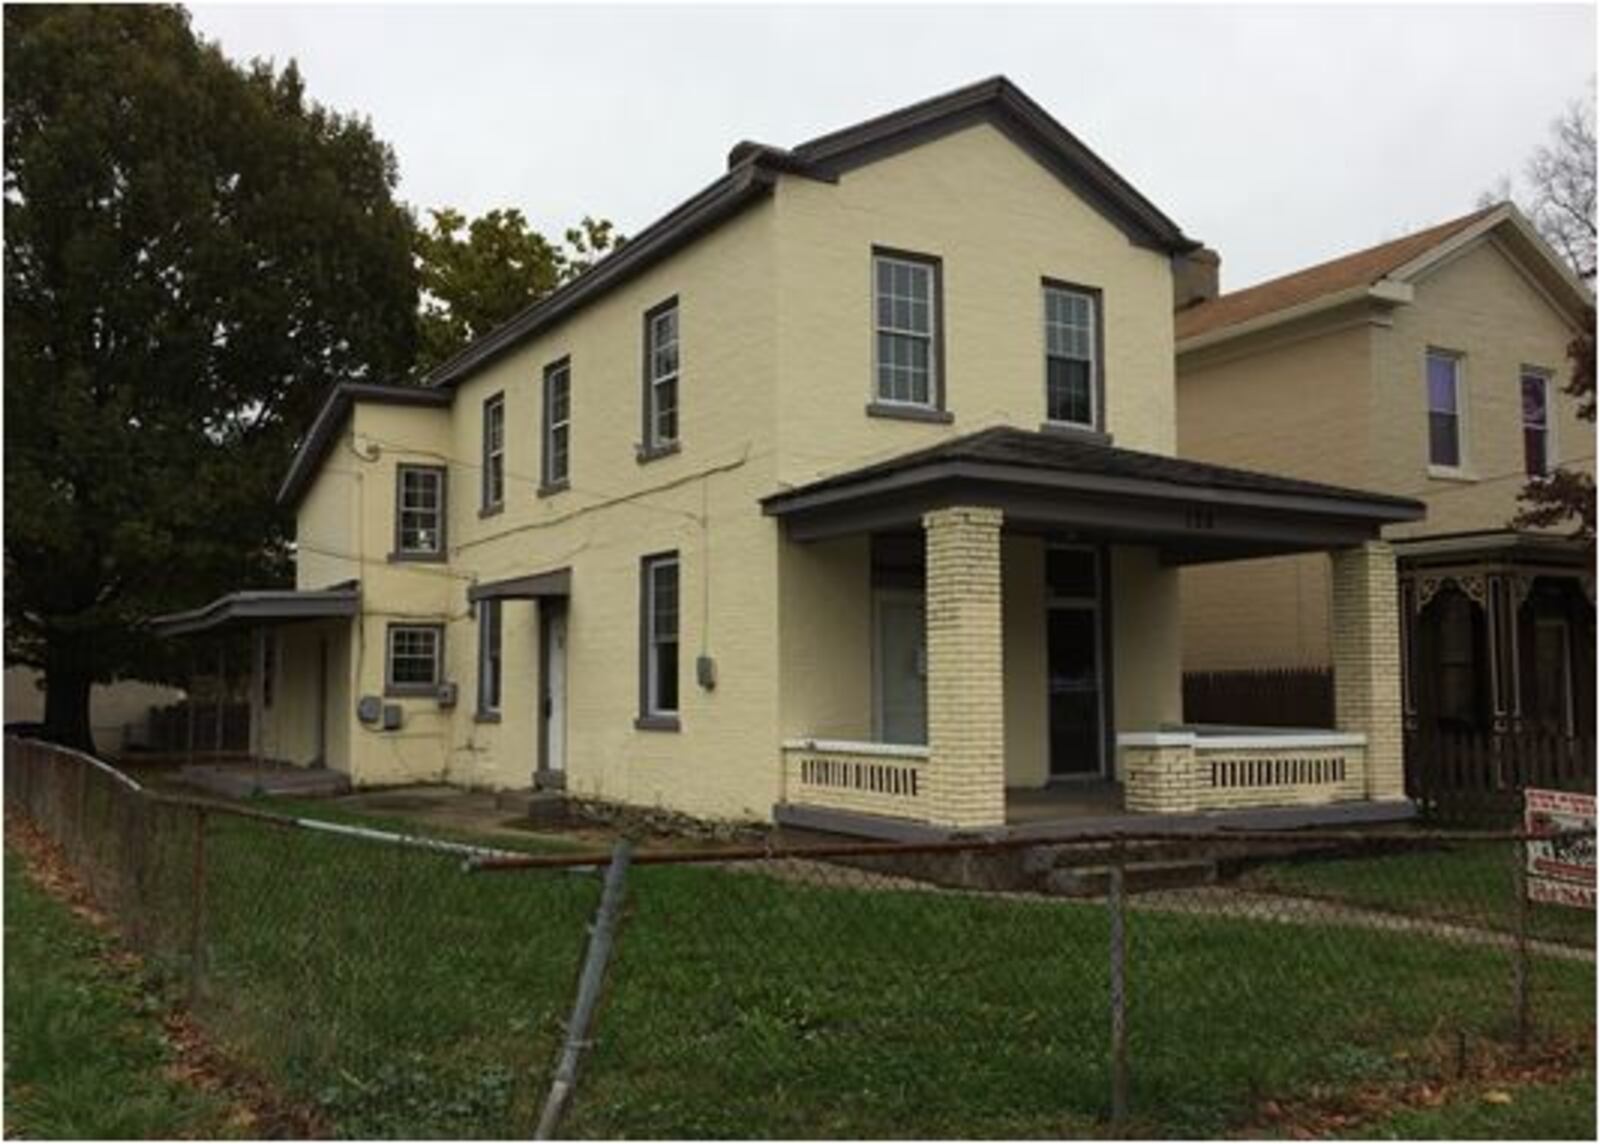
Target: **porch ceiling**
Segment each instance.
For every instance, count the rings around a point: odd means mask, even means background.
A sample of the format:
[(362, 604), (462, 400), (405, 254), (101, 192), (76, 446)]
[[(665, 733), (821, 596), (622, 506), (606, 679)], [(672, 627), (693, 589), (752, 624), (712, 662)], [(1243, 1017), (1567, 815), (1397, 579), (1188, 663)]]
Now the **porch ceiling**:
[(155, 617), (150, 623), (156, 634), (167, 637), (213, 634), (228, 630), (332, 617), (356, 616), (360, 606), (359, 586), (353, 582), (326, 589), (310, 591), (282, 590), (248, 590), (228, 594), (200, 608)]
[(1067, 434), (996, 427), (764, 498), (763, 511), (782, 520), (789, 537), (804, 542), (855, 533), (918, 526), (924, 511), (957, 504), (1000, 508), (1009, 528), (1155, 545), (1169, 563), (1192, 563), (1349, 546), (1377, 538), (1383, 525), (1422, 519), (1425, 507), (1418, 501), (1135, 451)]

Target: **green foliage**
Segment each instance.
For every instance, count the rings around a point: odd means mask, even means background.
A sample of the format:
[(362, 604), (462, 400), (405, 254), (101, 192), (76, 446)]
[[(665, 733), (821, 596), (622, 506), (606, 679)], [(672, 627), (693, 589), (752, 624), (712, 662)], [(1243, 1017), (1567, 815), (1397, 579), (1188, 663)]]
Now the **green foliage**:
[(87, 740), (87, 682), (132, 672), (161, 675), (161, 652), (140, 628), (141, 619), (246, 583), (260, 586), (285, 577), (287, 521), (272, 500), (295, 443), (334, 382), (400, 378), (414, 359), (417, 292), (409, 212), (394, 200), (396, 160), (365, 121), (335, 114), (309, 101), (296, 67), (236, 66), (196, 36), (179, 8), (130, 6), (12, 7), (5, 9), (5, 371), (7, 658), (44, 667), (50, 687), (46, 718), (57, 738)]
[(416, 229), (415, 247), (423, 291), (418, 366), (424, 370), (437, 366), (465, 346), (589, 268), (595, 260), (624, 243), (609, 221), (585, 217), (579, 226), (566, 230), (563, 244), (553, 243), (532, 227), (517, 209), (493, 210), (469, 222), (458, 210), (444, 208), (430, 211), (431, 225)]
[(208, 1138), (231, 1132), (221, 1100), (170, 1080), (162, 1072), (174, 1058), (153, 1010), (159, 1007), (137, 975), (111, 962), (109, 941), (28, 879), (22, 859), (8, 848), (5, 865), (5, 953), (6, 1117), (10, 1134), (35, 1138)]

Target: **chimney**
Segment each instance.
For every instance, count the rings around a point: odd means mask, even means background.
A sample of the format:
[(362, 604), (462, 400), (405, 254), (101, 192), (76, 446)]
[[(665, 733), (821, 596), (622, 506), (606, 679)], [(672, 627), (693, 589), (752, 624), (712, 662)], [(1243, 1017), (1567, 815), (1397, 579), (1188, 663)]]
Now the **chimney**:
[(1201, 247), (1187, 254), (1173, 256), (1174, 309), (1180, 311), (1218, 297), (1219, 291), (1220, 255), (1209, 247)]

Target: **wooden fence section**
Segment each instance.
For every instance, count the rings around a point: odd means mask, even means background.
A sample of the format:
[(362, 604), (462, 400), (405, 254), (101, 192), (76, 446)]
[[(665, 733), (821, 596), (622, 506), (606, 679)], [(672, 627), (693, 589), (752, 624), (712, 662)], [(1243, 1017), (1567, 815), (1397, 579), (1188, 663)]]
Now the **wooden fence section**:
[(1184, 673), (1183, 682), (1184, 722), (1191, 724), (1214, 724), (1260, 727), (1332, 728), (1334, 724), (1334, 698), (1333, 673), (1329, 667), (1271, 670), (1245, 670)]
[(1549, 734), (1462, 735), (1412, 731), (1405, 738), (1406, 792), (1427, 815), (1457, 819), (1510, 819), (1521, 813), (1521, 792), (1528, 787), (1594, 793), (1596, 789), (1596, 741)]

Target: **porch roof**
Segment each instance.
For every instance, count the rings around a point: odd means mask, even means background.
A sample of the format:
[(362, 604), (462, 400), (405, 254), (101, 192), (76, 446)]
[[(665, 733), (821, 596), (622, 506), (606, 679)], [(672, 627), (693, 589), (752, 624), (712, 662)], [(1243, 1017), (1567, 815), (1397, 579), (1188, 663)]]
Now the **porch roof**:
[(1426, 510), (1420, 501), (1115, 447), (1102, 438), (1066, 432), (1024, 430), (1000, 425), (769, 496), (762, 501), (765, 513), (782, 519), (790, 537), (804, 541), (868, 531), (916, 527), (923, 512), (954, 503), (1001, 508), (1009, 528), (1155, 544), (1169, 562), (1186, 563), (1347, 546), (1377, 538), (1383, 525), (1422, 519)]
[(225, 630), (322, 618), (356, 616), (360, 607), (359, 585), (354, 581), (325, 589), (308, 591), (286, 590), (246, 590), (227, 594), (199, 608), (155, 617), (150, 624), (157, 634), (168, 638), (219, 632)]
[(1497, 564), (1562, 569), (1577, 573), (1591, 572), (1593, 559), (1587, 541), (1569, 534), (1498, 529), (1427, 535), (1396, 540), (1393, 546), (1402, 569), (1468, 563)]

